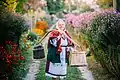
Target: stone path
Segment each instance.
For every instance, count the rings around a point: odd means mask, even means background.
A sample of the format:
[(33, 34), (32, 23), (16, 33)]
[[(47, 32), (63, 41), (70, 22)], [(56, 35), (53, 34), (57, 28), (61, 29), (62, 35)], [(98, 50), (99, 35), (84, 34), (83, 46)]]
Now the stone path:
[(40, 60), (33, 59), (32, 63), (30, 65), (29, 71), (25, 79), (26, 80), (35, 80), (36, 75), (39, 71)]
[(92, 77), (92, 72), (88, 70), (87, 66), (83, 66), (85, 67), (78, 67), (78, 68), (82, 73), (82, 77), (87, 80), (94, 80), (93, 75)]
[[(32, 63), (30, 65), (29, 71), (25, 79), (26, 80), (35, 80), (36, 75), (39, 71), (40, 61), (40, 59), (32, 59)], [(46, 45), (48, 38), (47, 36), (43, 41), (42, 44), (43, 46), (47, 46)], [(44, 49), (45, 49), (45, 48), (44, 47)], [(32, 55), (32, 57), (33, 57), (33, 56)]]

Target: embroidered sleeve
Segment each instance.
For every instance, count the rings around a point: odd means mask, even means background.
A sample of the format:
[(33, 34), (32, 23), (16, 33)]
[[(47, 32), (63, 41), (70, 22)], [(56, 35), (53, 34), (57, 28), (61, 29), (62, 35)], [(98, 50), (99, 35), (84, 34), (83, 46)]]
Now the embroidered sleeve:
[(57, 43), (58, 39), (56, 38), (50, 40), (50, 44), (51, 44), (56, 47), (57, 47)]

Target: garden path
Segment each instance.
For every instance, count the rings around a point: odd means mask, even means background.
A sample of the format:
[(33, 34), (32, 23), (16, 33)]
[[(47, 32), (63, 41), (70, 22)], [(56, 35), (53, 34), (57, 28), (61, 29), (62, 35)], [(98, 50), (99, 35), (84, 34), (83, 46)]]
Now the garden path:
[[(89, 71), (87, 67), (87, 64), (85, 52), (83, 51), (79, 52), (79, 50), (77, 53), (73, 53), (72, 57), (71, 60), (72, 58), (71, 65), (71, 66), (75, 66), (76, 67), (81, 71), (83, 76), (82, 77), (87, 80), (94, 80), (93, 75), (92, 77), (92, 72)], [(29, 71), (29, 72), (26, 77), (25, 80), (35, 80), (36, 75), (39, 71), (40, 60), (33, 59), (33, 60), (30, 66)], [(46, 43), (47, 38), (44, 42), (45, 44), (43, 44), (44, 46)]]
[[(39, 72), (40, 60), (41, 59), (32, 59), (32, 63), (30, 64), (29, 71), (25, 79), (26, 80), (35, 80), (36, 76), (36, 74)], [(47, 41), (47, 39), (45, 39), (42, 44), (44, 45), (42, 46), (46, 45)], [(33, 58), (33, 56), (31, 57)]]
[[(33, 55), (32, 57), (32, 63), (30, 64), (29, 71), (25, 79), (23, 80), (35, 80), (36, 76), (36, 75), (39, 71), (40, 61), (39, 59), (33, 59)], [(47, 46), (46, 45), (48, 38), (47, 36), (42, 42), (43, 46)], [(54, 26), (54, 25), (49, 29), (50, 31)]]
[(33, 59), (31, 65), (30, 63), (29, 71), (25, 79), (26, 80), (35, 80), (36, 75), (39, 71), (40, 60)]
[[(85, 51), (77, 51), (77, 49), (75, 53), (73, 53), (71, 60), (72, 58), (71, 62), (71, 66), (75, 66), (76, 67), (81, 71), (83, 76), (82, 77), (87, 80), (94, 80), (94, 79), (91, 72), (89, 71), (87, 67), (88, 67), (87, 64)], [(36, 59), (32, 59), (32, 63), (30, 64), (29, 71), (25, 79), (26, 80), (35, 80), (36, 76), (36, 75), (39, 71), (40, 62), (39, 58), (37, 61)], [(47, 36), (43, 41), (42, 43), (44, 47), (45, 46), (46, 46), (48, 38)], [(47, 51), (46, 48), (45, 51)]]

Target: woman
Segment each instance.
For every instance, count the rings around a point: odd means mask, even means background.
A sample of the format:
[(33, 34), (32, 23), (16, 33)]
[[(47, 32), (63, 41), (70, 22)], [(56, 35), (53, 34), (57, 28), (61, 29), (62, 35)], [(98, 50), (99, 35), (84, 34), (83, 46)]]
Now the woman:
[(65, 23), (64, 21), (60, 19), (56, 24), (56, 30), (53, 30), (50, 34), (50, 36), (48, 42), (48, 52), (46, 66), (46, 76), (52, 77), (53, 80), (56, 80), (58, 78), (65, 78), (66, 76), (67, 70), (67, 66), (69, 63), (69, 55), (71, 50), (71, 46), (73, 46), (73, 44), (70, 39), (70, 37), (67, 32), (65, 28)]

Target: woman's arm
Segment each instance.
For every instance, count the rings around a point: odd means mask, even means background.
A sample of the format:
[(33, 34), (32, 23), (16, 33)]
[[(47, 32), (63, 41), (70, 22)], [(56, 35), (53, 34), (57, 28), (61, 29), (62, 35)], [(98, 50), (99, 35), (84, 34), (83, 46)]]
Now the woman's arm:
[(50, 44), (54, 46), (55, 47), (57, 47), (57, 40), (58, 42), (57, 38), (52, 38), (54, 39), (50, 39)]
[(58, 37), (50, 37), (49, 39), (49, 43), (55, 47), (59, 46), (58, 45), (58, 41), (60, 40), (61, 36), (56, 36)]

